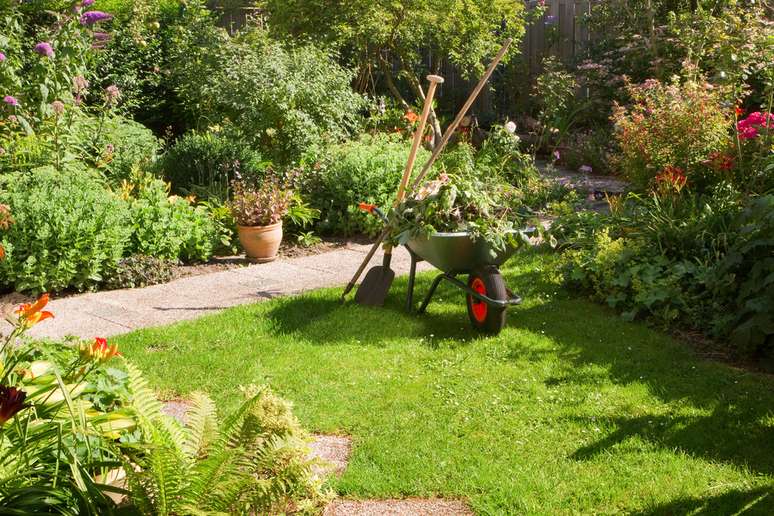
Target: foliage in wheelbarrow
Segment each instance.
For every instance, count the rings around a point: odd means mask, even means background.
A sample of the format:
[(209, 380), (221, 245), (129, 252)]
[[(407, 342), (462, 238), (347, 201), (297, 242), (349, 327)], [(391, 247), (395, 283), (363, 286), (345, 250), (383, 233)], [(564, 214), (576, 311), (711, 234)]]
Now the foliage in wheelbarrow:
[(534, 212), (523, 204), (521, 190), (506, 183), (479, 178), (470, 173), (459, 172), (455, 173), (442, 173), (434, 180), (429, 181), (389, 213), (390, 237), (394, 244), (404, 244), (414, 237), (446, 232), (467, 232), (475, 239), (483, 238), (496, 250), (501, 250), (510, 245), (516, 245), (520, 241), (528, 242), (528, 237), (523, 230), (534, 217)]

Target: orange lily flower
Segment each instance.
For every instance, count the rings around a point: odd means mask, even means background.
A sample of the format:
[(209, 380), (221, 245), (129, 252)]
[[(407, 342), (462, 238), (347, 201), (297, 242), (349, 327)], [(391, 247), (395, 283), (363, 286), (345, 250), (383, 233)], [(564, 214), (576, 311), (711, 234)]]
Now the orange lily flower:
[(49, 302), (49, 293), (43, 293), (33, 304), (25, 303), (19, 306), (14, 312), (19, 318), (20, 324), (27, 328), (31, 327), (44, 320), (55, 317), (52, 312), (42, 310)]
[(106, 362), (115, 356), (120, 355), (118, 351), (117, 344), (108, 345), (106, 338), (95, 337), (94, 342), (90, 344), (83, 343), (80, 347), (80, 353), (83, 359), (94, 360), (101, 363)]
[(5, 256), (5, 250), (3, 246), (1, 244), (0, 247), (0, 260), (2, 260)]

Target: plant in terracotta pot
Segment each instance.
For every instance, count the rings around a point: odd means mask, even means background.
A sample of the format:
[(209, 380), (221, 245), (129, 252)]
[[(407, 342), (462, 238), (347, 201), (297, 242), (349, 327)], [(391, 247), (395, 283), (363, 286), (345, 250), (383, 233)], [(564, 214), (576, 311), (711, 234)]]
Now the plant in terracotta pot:
[(296, 225), (305, 225), (316, 217), (316, 211), (308, 207), (292, 189), (292, 176), (284, 178), (270, 169), (259, 184), (243, 179), (238, 179), (232, 182), (232, 199), (228, 205), (236, 222), (239, 239), (249, 260), (259, 263), (271, 262), (276, 258), (283, 236), (283, 218), (288, 215)]

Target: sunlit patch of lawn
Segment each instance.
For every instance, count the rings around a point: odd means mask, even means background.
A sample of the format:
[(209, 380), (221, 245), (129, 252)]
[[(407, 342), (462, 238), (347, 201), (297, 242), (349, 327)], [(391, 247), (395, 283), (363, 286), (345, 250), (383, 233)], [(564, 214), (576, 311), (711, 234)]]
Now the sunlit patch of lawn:
[[(396, 281), (385, 309), (338, 303), (339, 290), (328, 290), (236, 308), (195, 321), (135, 332), (117, 339), (126, 356), (139, 365), (160, 390), (184, 395), (193, 390), (208, 390), (224, 409), (237, 403), (236, 387), (248, 383), (267, 383), (295, 404), (295, 412), (310, 431), (351, 434), (355, 444), (351, 462), (342, 479), (331, 481), (341, 495), (355, 497), (441, 496), (466, 498), (479, 514), (600, 512), (683, 513), (693, 511), (729, 513), (743, 509), (768, 515), (774, 512), (774, 383), (773, 378), (699, 360), (682, 344), (639, 323), (626, 323), (603, 307), (565, 293), (545, 278), (552, 256), (531, 253), (513, 259), (505, 274), (510, 287), (525, 298), (523, 305), (510, 309), (508, 326), (498, 337), (480, 338), (469, 328), (462, 292), (445, 285), (424, 317), (404, 313), (405, 280)], [(417, 288), (420, 292), (428, 286), (432, 276), (424, 274)]]

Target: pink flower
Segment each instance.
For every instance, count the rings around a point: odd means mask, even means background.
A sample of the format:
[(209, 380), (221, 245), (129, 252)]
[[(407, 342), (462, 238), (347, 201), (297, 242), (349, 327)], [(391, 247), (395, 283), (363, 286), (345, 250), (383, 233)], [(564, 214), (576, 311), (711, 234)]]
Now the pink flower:
[(8, 105), (12, 107), (17, 107), (19, 104), (18, 100), (14, 97), (10, 95), (8, 95), (4, 97), (3, 101)]
[(46, 42), (39, 42), (34, 46), (34, 51), (40, 55), (45, 57), (52, 58), (54, 57), (54, 51), (50, 43)]
[(559, 161), (561, 159), (561, 155), (558, 149), (553, 151), (553, 156), (555, 161)]
[(6, 55), (2, 52), (0, 52), (0, 63), (4, 62), (6, 59)]
[(121, 95), (119, 88), (115, 85), (111, 85), (106, 88), (105, 93), (105, 97), (108, 104), (117, 104), (119, 99), (120, 99)]
[(745, 119), (740, 120), (737, 124), (737, 129), (740, 139), (748, 140), (756, 138), (760, 134), (760, 129), (774, 127), (774, 114), (770, 113), (754, 112), (748, 115)]

